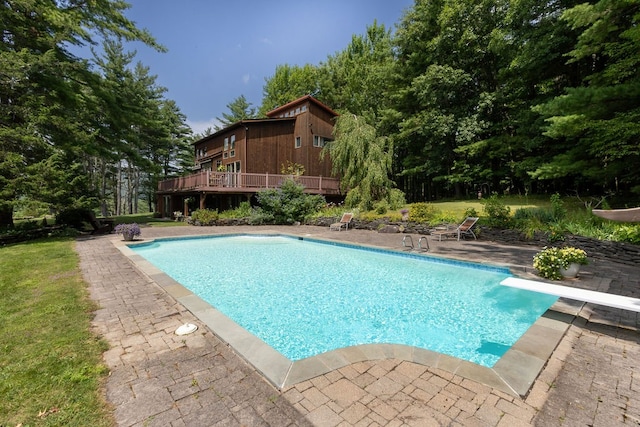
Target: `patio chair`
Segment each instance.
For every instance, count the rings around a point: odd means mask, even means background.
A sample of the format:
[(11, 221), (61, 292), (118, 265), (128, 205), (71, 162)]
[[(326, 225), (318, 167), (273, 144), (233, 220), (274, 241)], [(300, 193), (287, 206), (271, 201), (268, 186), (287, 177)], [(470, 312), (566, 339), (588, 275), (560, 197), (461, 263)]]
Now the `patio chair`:
[(469, 235), (476, 239), (476, 236), (472, 229), (478, 220), (478, 217), (467, 217), (463, 222), (455, 228), (443, 230), (438, 229), (434, 230), (431, 234), (438, 237), (441, 242), (443, 236), (457, 235), (457, 240), (459, 241), (461, 237), (464, 237)]
[(350, 223), (353, 218), (353, 213), (344, 213), (341, 218), (339, 222), (334, 223), (330, 225), (330, 230), (339, 231), (343, 229), (348, 230), (348, 227)]
[(87, 220), (91, 225), (93, 229), (90, 234), (100, 234), (107, 233), (107, 234), (112, 232), (114, 228), (114, 218), (96, 218), (95, 214), (91, 210), (87, 215)]

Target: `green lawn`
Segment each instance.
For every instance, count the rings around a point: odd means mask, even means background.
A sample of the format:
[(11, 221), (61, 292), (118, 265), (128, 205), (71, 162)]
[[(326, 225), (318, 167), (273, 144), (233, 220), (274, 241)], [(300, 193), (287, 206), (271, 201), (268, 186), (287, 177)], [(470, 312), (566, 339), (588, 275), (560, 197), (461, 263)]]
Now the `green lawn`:
[(113, 422), (109, 409), (101, 395), (101, 384), (107, 374), (107, 368), (101, 363), (101, 355), (107, 348), (107, 344), (90, 332), (90, 321), (95, 307), (90, 300), (79, 267), (73, 239), (53, 239), (46, 241), (34, 241), (0, 248), (0, 426), (112, 426)]
[[(433, 202), (433, 205), (437, 208), (442, 211), (455, 213), (460, 218), (467, 210), (472, 208), (475, 209), (478, 214), (482, 215), (483, 213), (484, 206), (481, 200), (473, 199), (472, 200), (452, 201), (443, 201)], [(548, 199), (544, 200), (539, 198), (523, 197), (514, 196), (501, 198), (505, 205), (510, 207), (512, 215), (517, 209), (525, 208), (540, 207), (546, 207), (550, 204)]]
[(133, 223), (144, 224), (149, 225), (155, 227), (178, 226), (184, 226), (188, 223), (181, 221), (175, 221), (163, 218), (154, 218), (153, 213), (143, 213), (141, 214), (134, 214), (118, 216), (114, 216), (114, 221), (116, 225), (122, 223)]

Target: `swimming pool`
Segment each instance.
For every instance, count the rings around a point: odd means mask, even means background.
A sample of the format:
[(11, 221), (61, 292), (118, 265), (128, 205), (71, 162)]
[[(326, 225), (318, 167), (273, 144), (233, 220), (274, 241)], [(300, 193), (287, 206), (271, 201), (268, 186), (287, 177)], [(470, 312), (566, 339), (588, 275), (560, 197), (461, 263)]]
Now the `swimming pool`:
[(133, 250), (190, 290), (291, 360), (299, 360), (340, 348), (371, 343), (403, 344), (447, 354), (491, 368), (543, 312), (556, 301), (556, 297), (500, 286), (499, 282), (510, 275), (506, 269), (429, 257), (286, 236), (259, 236), (237, 235), (189, 239), (169, 239), (133, 246)]

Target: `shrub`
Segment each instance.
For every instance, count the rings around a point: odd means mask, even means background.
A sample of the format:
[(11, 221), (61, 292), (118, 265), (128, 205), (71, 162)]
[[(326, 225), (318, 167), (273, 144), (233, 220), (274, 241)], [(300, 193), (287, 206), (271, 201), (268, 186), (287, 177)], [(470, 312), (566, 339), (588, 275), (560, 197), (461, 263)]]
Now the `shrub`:
[(551, 211), (552, 216), (555, 221), (559, 221), (565, 218), (567, 212), (564, 206), (564, 202), (561, 199), (560, 195), (557, 192), (550, 197), (551, 206), (552, 213)]
[(224, 211), (219, 214), (220, 218), (248, 218), (252, 216), (253, 210), (249, 202), (245, 201), (240, 203), (240, 206), (232, 210)]
[(91, 216), (92, 212), (89, 208), (79, 207), (74, 207), (61, 210), (56, 216), (56, 224), (69, 226), (74, 228), (78, 230), (82, 230), (87, 226), (85, 225)]
[(475, 208), (471, 207), (470, 207), (466, 209), (464, 214), (465, 218), (470, 217), (479, 217), (479, 216)]
[(612, 235), (613, 240), (624, 242), (639, 244), (640, 242), (640, 225), (615, 225)]
[(557, 224), (551, 224), (548, 230), (546, 235), (548, 243), (549, 242), (560, 242), (565, 240), (565, 237), (563, 228)]
[(532, 220), (536, 220), (540, 223), (544, 224), (548, 224), (554, 221), (554, 216), (552, 211), (548, 209), (542, 208), (520, 208), (515, 211), (513, 218), (516, 222), (520, 223)]
[(304, 194), (304, 187), (296, 182), (292, 179), (286, 179), (279, 189), (268, 189), (260, 192), (257, 196), (260, 207), (252, 216), (251, 222), (258, 223), (293, 224), (297, 221), (303, 222), (315, 212), (324, 206), (326, 202), (323, 196)]
[(439, 212), (432, 204), (426, 203), (420, 202), (422, 203), (415, 203), (410, 205), (409, 213), (409, 217), (410, 221), (422, 223), (427, 223), (433, 219)]
[(274, 221), (274, 215), (263, 212), (261, 208), (256, 208), (252, 213), (248, 221), (250, 225), (261, 225), (275, 222)]
[(511, 221), (510, 213), (510, 209), (495, 193), (488, 198), (483, 200), (484, 210), (488, 217), (488, 225), (496, 227), (508, 227)]
[(390, 209), (395, 210), (402, 208), (406, 203), (406, 199), (404, 193), (398, 189), (391, 189), (389, 195), (389, 205)]
[(375, 212), (379, 215), (383, 215), (386, 214), (390, 207), (389, 206), (388, 202), (384, 200), (375, 203), (374, 208)]
[(189, 222), (191, 224), (201, 226), (210, 226), (215, 225), (218, 219), (219, 215), (217, 210), (203, 209), (198, 209), (192, 213)]
[(350, 190), (349, 190), (345, 198), (345, 202), (344, 203), (347, 208), (358, 208), (363, 211), (371, 210), (373, 206), (370, 202), (365, 204), (359, 187), (356, 187)]
[(465, 218), (459, 218), (454, 212), (448, 211), (436, 211), (435, 215), (434, 215), (428, 223), (432, 225), (436, 225), (446, 223), (457, 224), (461, 222)]

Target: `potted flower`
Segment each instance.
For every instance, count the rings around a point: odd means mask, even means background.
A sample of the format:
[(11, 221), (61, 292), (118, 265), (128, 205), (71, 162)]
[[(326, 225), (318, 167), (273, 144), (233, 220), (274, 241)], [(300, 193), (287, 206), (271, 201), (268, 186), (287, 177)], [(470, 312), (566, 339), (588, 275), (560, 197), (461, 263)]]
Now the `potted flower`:
[(586, 252), (581, 249), (573, 247), (566, 247), (561, 249), (561, 253), (563, 261), (563, 265), (560, 269), (560, 273), (563, 277), (568, 278), (572, 278), (576, 277), (580, 269), (580, 265), (584, 265), (588, 264)]
[(116, 234), (122, 234), (123, 240), (128, 241), (132, 241), (137, 236), (141, 235), (141, 231), (139, 225), (136, 223), (128, 223), (126, 224), (118, 224), (114, 230)]
[(573, 247), (558, 248), (554, 247), (546, 248), (534, 255), (533, 262), (533, 266), (537, 269), (540, 276), (555, 280), (559, 280), (563, 278), (571, 278), (577, 276), (580, 265), (587, 265), (587, 256), (584, 250)]

